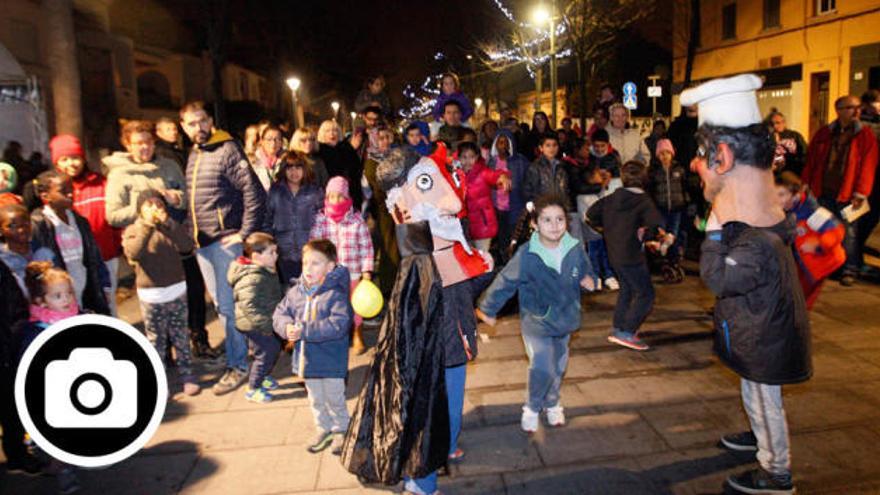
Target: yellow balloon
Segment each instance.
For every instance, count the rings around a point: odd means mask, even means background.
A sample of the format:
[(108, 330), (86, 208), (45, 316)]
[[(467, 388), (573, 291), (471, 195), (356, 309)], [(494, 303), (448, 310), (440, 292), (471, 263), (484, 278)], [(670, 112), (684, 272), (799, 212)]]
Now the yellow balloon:
[(351, 301), (354, 312), (366, 319), (372, 318), (379, 314), (383, 305), (383, 298), (380, 290), (374, 283), (368, 280), (361, 280), (352, 293)]

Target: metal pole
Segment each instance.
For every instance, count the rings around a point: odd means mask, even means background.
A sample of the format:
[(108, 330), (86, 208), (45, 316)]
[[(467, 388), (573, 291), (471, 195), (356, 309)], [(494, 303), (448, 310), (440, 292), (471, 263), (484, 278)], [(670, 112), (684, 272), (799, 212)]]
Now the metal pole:
[(551, 2), (550, 23), (550, 62), (551, 108), (551, 129), (556, 129), (557, 121), (557, 77), (556, 54), (556, 48), (555, 44), (556, 40), (555, 11), (555, 2)]
[(541, 110), (542, 88), (543, 70), (540, 64), (536, 69), (535, 85), (536, 89), (536, 97), (534, 103), (534, 110), (537, 111)]
[[(652, 120), (657, 113), (656, 108), (657, 99), (656, 97), (652, 97)], [(657, 85), (657, 81), (660, 77), (656, 75), (652, 75), (648, 77), (651, 82), (651, 86), (655, 86)]]

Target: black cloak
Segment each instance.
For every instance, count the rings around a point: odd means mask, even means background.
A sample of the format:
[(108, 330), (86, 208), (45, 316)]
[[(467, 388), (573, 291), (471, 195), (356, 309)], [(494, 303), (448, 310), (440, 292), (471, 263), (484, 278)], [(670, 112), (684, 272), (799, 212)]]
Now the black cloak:
[(427, 222), (396, 225), (396, 235), (402, 259), (386, 315), (381, 327), (376, 353), (347, 431), (342, 453), (342, 464), (349, 471), (368, 481), (395, 485), (404, 476), (421, 479), (446, 464), (450, 440), (449, 417), (445, 384), (445, 360), (443, 326), (444, 313), (442, 284), (433, 259), (433, 242)]

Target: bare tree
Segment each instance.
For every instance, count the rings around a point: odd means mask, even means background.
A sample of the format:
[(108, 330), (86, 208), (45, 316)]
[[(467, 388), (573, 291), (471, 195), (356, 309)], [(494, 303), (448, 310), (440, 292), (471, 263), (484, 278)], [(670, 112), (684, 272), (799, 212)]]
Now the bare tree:
[(637, 0), (569, 0), (562, 10), (562, 22), (565, 28), (562, 44), (570, 48), (576, 64), (581, 128), (585, 128), (587, 107), (587, 81), (593, 81), (607, 64), (614, 58), (615, 48), (621, 37), (634, 22), (651, 14), (653, 4)]

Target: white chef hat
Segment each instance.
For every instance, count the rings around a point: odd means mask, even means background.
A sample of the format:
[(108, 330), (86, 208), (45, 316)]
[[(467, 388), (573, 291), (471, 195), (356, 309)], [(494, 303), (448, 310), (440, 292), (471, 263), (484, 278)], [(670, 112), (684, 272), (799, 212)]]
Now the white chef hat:
[(700, 126), (704, 124), (737, 128), (748, 126), (762, 121), (761, 113), (757, 103), (756, 90), (762, 87), (762, 81), (756, 74), (742, 74), (733, 77), (714, 79), (694, 88), (689, 89), (682, 92), (680, 99), (682, 105), (687, 106), (698, 105), (698, 117)]

